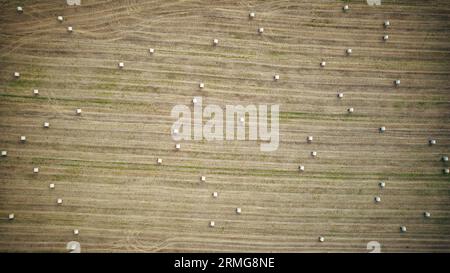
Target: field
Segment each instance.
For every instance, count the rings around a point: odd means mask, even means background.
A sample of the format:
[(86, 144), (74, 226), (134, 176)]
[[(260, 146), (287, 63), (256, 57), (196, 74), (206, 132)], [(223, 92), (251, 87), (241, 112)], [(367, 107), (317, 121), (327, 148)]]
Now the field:
[[(381, 243), (381, 252), (450, 252), (450, 176), (442, 172), (449, 165), (440, 159), (450, 152), (450, 1), (383, 0), (381, 6), (368, 6), (365, 1), (277, 1), (83, 0), (80, 7), (67, 6), (64, 0), (0, 0), (0, 149), (9, 153), (0, 159), (0, 252), (67, 252), (66, 243), (78, 240), (83, 252), (368, 252), (367, 243), (374, 241)], [(260, 152), (259, 141), (181, 141), (181, 151), (175, 151), (171, 131), (174, 120), (170, 115), (172, 107), (182, 104), (191, 107), (193, 96), (203, 96), (203, 105), (280, 104), (280, 145), (276, 152)], [(307, 143), (306, 136), (314, 136), (314, 142)], [(21, 135), (28, 137), (25, 143), (18, 141)], [(384, 20), (389, 20), (392, 26), (384, 28)], [(305, 165), (305, 172), (298, 172), (299, 165)], [(344, 4), (349, 4), (350, 10), (343, 13)], [(77, 108), (83, 109), (81, 116), (74, 113)], [(310, 157), (311, 151), (317, 151), (317, 158)], [(156, 164), (157, 158), (163, 158), (163, 165)], [(274, 74), (280, 74), (280, 80), (273, 81)], [(43, 128), (43, 122), (50, 122), (50, 128)], [(436, 145), (429, 145), (429, 139), (436, 139)], [(396, 79), (402, 80), (400, 86), (393, 85)], [(345, 93), (342, 99), (337, 98), (337, 92)], [(387, 184), (383, 190), (379, 185), (382, 180)], [(20, 72), (20, 79), (13, 76), (14, 71)], [(258, 27), (264, 27), (264, 33), (258, 34)], [(381, 126), (387, 127), (384, 133), (378, 132)], [(33, 174), (33, 167), (39, 167), (39, 173)], [(63, 199), (63, 205), (57, 205), (57, 198)], [(20, 4), (24, 13), (15, 11)], [(350, 57), (344, 51), (353, 48)], [(7, 220), (11, 212), (16, 218)], [(382, 202), (373, 202), (378, 195)], [(126, 66), (118, 69), (119, 61)], [(213, 47), (213, 39), (220, 41)], [(405, 225), (407, 232), (399, 231)]]

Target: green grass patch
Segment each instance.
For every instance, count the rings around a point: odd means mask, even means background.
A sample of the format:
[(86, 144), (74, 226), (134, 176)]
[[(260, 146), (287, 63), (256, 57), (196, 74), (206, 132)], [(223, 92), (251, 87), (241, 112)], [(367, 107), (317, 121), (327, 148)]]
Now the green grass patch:
[(369, 121), (369, 117), (363, 116), (359, 114), (327, 114), (317, 113), (295, 112), (280, 112), (279, 117), (281, 121), (286, 121), (303, 119), (310, 120), (325, 120), (348, 121)]

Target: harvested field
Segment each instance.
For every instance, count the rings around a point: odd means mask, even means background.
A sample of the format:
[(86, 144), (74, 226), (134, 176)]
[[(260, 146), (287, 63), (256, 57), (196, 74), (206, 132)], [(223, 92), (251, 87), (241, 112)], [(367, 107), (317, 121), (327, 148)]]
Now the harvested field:
[[(67, 252), (66, 243), (78, 240), (83, 252), (368, 252), (367, 243), (378, 240), (382, 252), (450, 252), (450, 176), (442, 171), (449, 165), (440, 159), (450, 152), (450, 1), (383, 0), (381, 6), (368, 6), (365, 1), (278, 1), (82, 0), (81, 6), (67, 6), (65, 0), (0, 0), (0, 149), (8, 152), (0, 159), (0, 252)], [(193, 96), (203, 96), (203, 104), (227, 105), (280, 104), (280, 145), (276, 152), (260, 152), (260, 141), (182, 141), (180, 150), (175, 152), (171, 131), (174, 120), (169, 113), (175, 105), (191, 105)], [(342, 12), (343, 3), (349, 3), (350, 11)], [(385, 20), (390, 20), (391, 27), (382, 27)], [(26, 136), (26, 142), (20, 143), (19, 136)], [(306, 141), (308, 136), (315, 137), (311, 144)], [(429, 145), (429, 139), (436, 139), (436, 145)], [(398, 78), (402, 82), (397, 88), (394, 83)], [(255, 12), (255, 18), (249, 19), (249, 12)], [(407, 226), (407, 232), (401, 232), (400, 226)], [(14, 213), (14, 220), (8, 220), (9, 213)], [(15, 11), (20, 4), (23, 13)], [(213, 39), (220, 41), (213, 47)]]

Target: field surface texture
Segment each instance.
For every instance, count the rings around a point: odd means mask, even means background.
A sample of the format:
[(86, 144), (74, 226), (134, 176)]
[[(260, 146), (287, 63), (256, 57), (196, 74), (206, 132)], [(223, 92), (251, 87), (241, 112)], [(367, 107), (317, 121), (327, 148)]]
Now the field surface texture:
[[(205, 1), (82, 0), (80, 6), (68, 6), (64, 0), (0, 0), (0, 150), (8, 153), (0, 158), (0, 252), (67, 252), (67, 242), (78, 241), (82, 252), (368, 252), (367, 243), (377, 241), (383, 252), (450, 252), (450, 176), (444, 172), (449, 166), (441, 157), (450, 155), (450, 1), (383, 0), (381, 6), (370, 6), (364, 1)], [(175, 105), (192, 106), (193, 96), (202, 96), (204, 105), (280, 105), (280, 145), (275, 152), (260, 152), (260, 141), (180, 141), (181, 149), (176, 152), (170, 129), (175, 121), (170, 114)], [(306, 142), (309, 135), (315, 137), (311, 143)]]

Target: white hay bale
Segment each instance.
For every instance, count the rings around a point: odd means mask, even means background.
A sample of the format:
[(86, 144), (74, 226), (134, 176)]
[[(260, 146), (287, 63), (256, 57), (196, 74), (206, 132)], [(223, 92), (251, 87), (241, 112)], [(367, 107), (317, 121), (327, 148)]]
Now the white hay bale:
[(385, 184), (386, 185), (384, 181), (380, 181), (382, 182), (379, 182), (379, 187), (381, 188), (385, 188)]
[(431, 217), (431, 213), (426, 211), (423, 213), (425, 218), (430, 218)]
[(13, 220), (15, 217), (14, 213), (10, 213), (8, 216), (9, 221), (10, 220)]
[(68, 26), (67, 29), (67, 31), (71, 33), (72, 31), (73, 33), (73, 27), (72, 26)]
[(162, 158), (158, 158), (157, 160), (157, 164), (160, 165), (161, 165), (163, 161)]
[(385, 20), (383, 24), (385, 28), (389, 27), (391, 25), (389, 20)]
[(263, 27), (259, 27), (261, 28), (258, 28), (258, 33), (262, 34), (264, 32), (264, 28)]
[(57, 204), (60, 205), (62, 205), (63, 201), (63, 199), (59, 198), (57, 200)]
[(344, 5), (343, 8), (344, 13), (345, 12), (349, 11), (349, 5)]
[(26, 142), (26, 136), (20, 136), (20, 141), (22, 142)]
[(206, 86), (205, 85), (202, 81), (200, 84), (199, 82), (199, 88), (202, 89)]
[(389, 39), (389, 35), (384, 35), (383, 38), (384, 41), (387, 41)]
[(240, 207), (237, 207), (236, 209), (236, 213), (238, 214), (242, 214), (240, 213), (242, 212)]
[(81, 115), (82, 111), (81, 107), (80, 109), (79, 107), (77, 110), (76, 108), (76, 113), (77, 115)]
[(155, 50), (154, 48), (149, 48), (149, 52), (150, 54), (154, 54)]
[(63, 22), (64, 19), (63, 16), (58, 16), (57, 19), (59, 22)]
[(311, 143), (313, 140), (313, 136), (308, 136), (307, 138), (307, 142)]
[(219, 197), (218, 196), (218, 192), (213, 192), (212, 196), (215, 198)]
[(386, 127), (384, 126), (383, 126), (379, 128), (379, 132), (381, 133), (384, 133), (386, 131)]
[(55, 187), (55, 185), (56, 184), (53, 183), (49, 184), (49, 188), (52, 189), (56, 188)]
[(34, 88), (33, 93), (35, 96), (39, 95), (39, 90), (38, 89), (35, 89)]
[(198, 102), (197, 98), (193, 98), (192, 101), (193, 104), (197, 104)]
[(397, 80), (394, 81), (395, 86), (398, 86), (396, 87), (400, 86), (401, 82), (398, 78)]
[(175, 143), (175, 148), (176, 150), (180, 150), (181, 148), (181, 144), (177, 143), (176, 145)]
[(298, 168), (300, 172), (304, 172), (305, 170), (305, 166), (301, 165), (298, 167)]
[(344, 95), (343, 93), (339, 93), (338, 92), (337, 97), (341, 99), (342, 97), (343, 99)]
[(119, 62), (118, 67), (120, 68), (124, 68), (124, 63), (123, 62)]
[(435, 139), (429, 139), (429, 145), (435, 145), (437, 142)]
[(449, 174), (450, 172), (449, 168), (446, 168), (443, 170), (444, 174)]
[(239, 121), (242, 125), (245, 121), (245, 118), (244, 117), (240, 117), (239, 120)]
[[(173, 135), (178, 135), (179, 134), (179, 130), (177, 129), (173, 129)], [(194, 103), (195, 105), (195, 102)]]
[(347, 111), (349, 113), (353, 113), (354, 112), (354, 108), (348, 108)]
[(14, 72), (14, 74), (13, 74), (15, 78), (19, 78), (20, 77), (20, 73), (18, 72)]
[(401, 226), (400, 229), (401, 232), (406, 232), (407, 231), (406, 226)]
[(50, 124), (49, 126), (49, 122), (44, 122), (43, 127), (45, 128), (49, 128)]
[(201, 176), (200, 179), (203, 183), (204, 182), (206, 181), (206, 177), (205, 176)]
[(22, 13), (23, 12), (23, 8), (20, 6), (19, 5), (16, 9), (18, 13)]
[(218, 39), (214, 39), (213, 42), (214, 47), (215, 46), (218, 45), (219, 41)]
[(312, 151), (311, 154), (312, 157), (316, 157), (317, 156), (317, 152), (316, 151)]
[(255, 18), (256, 15), (255, 12), (250, 12), (249, 15), (250, 20), (251, 19)]
[(319, 236), (318, 238), (319, 242), (324, 242), (325, 238), (323, 236)]
[(74, 235), (78, 235), (79, 234), (79, 230), (78, 229), (74, 229), (73, 232)]
[(275, 74), (274, 76), (274, 80), (277, 81), (281, 78), (280, 77), (279, 74)]
[(352, 49), (350, 48), (349, 47), (346, 51), (347, 55), (351, 55), (352, 53)]
[(449, 161), (448, 156), (442, 156), (442, 161), (444, 162), (448, 162)]
[(33, 169), (33, 173), (39, 173), (39, 168), (38, 167), (34, 167)]
[(5, 150), (1, 151), (1, 155), (2, 157), (6, 157), (7, 156), (7, 152), (8, 151)]
[(375, 202), (377, 203), (381, 202), (381, 198), (378, 196), (377, 195), (374, 199)]
[(209, 226), (211, 227), (215, 227), (215, 222), (214, 221), (210, 221)]
[(326, 62), (324, 61), (323, 60), (320, 64), (321, 67), (325, 67), (326, 66)]

